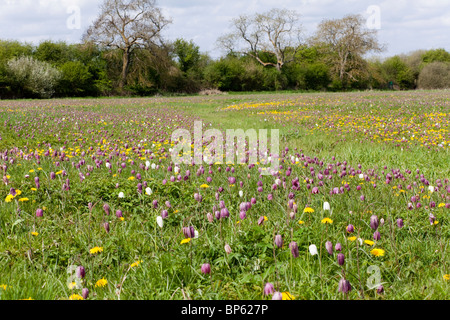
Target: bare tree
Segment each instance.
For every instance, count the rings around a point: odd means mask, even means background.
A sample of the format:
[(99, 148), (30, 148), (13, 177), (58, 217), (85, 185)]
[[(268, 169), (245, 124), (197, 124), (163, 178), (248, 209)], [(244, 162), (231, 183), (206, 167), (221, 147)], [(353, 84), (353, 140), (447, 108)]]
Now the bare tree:
[(316, 33), (312, 40), (314, 44), (325, 49), (326, 52), (335, 71), (338, 75), (342, 83), (345, 78), (356, 80), (355, 76), (357, 75), (361, 67), (364, 67), (364, 60), (362, 56), (369, 52), (380, 52), (385, 49), (378, 43), (377, 36), (377, 30), (373, 29), (368, 29), (365, 25), (365, 19), (360, 15), (348, 15), (340, 19), (323, 20), (319, 25)]
[(271, 66), (276, 67), (278, 71), (281, 71), (283, 65), (294, 60), (295, 55), (300, 47), (300, 33), (299, 16), (294, 10), (280, 9), (273, 9), (267, 12), (255, 14), (254, 16), (242, 15), (237, 18), (233, 19), (231, 25), (233, 29), (231, 33), (221, 36), (218, 40), (218, 45), (231, 53), (238, 53), (245, 54), (252, 57), (264, 66)]
[(87, 42), (90, 41), (102, 46), (114, 48), (121, 50), (123, 54), (122, 61), (122, 71), (119, 86), (122, 89), (125, 85), (130, 66), (132, 54), (135, 48), (147, 48), (158, 42), (162, 43), (161, 32), (172, 21), (163, 16), (159, 8), (156, 7), (155, 0), (105, 0), (101, 6), (101, 13), (89, 28), (83, 37), (83, 41)]

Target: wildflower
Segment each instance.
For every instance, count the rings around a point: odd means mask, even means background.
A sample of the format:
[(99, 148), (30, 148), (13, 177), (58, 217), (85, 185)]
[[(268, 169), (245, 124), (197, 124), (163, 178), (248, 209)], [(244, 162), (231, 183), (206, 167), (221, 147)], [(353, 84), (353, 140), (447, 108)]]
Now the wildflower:
[(193, 226), (189, 226), (191, 227), (184, 227), (182, 228), (183, 234), (185, 237), (186, 238), (193, 238), (195, 235), (195, 230)]
[(449, 279), (450, 281), (450, 274), (445, 274), (443, 277), (443, 279), (448, 281)]
[(318, 251), (316, 245), (313, 244), (309, 246), (309, 251), (312, 256), (313, 254), (313, 256), (318, 254)]
[(348, 293), (352, 289), (349, 281), (343, 278), (340, 279), (338, 287), (339, 287), (339, 292), (341, 292), (345, 294)]
[(337, 243), (335, 247), (335, 250), (338, 251), (342, 251), (342, 247), (341, 243)]
[(205, 274), (210, 274), (211, 272), (211, 267), (209, 263), (206, 263), (202, 265), (201, 268), (201, 272)]
[(369, 244), (367, 245), (373, 246), (374, 244), (374, 242), (370, 240), (365, 240), (364, 243)]
[(122, 211), (120, 210), (118, 210), (116, 211), (116, 215), (118, 218), (122, 218), (123, 216)]
[(162, 228), (163, 228), (163, 220), (162, 216), (158, 216), (157, 218), (156, 216), (156, 221), (159, 227)]
[(103, 279), (98, 280), (95, 285), (95, 287), (103, 287), (107, 285), (108, 281), (106, 279), (102, 278)]
[(180, 244), (185, 244), (190, 242), (191, 240), (191, 238), (186, 238), (182, 240)]
[(348, 225), (346, 229), (348, 233), (353, 233), (354, 231), (354, 227), (351, 223), (350, 225)]
[(274, 285), (271, 283), (269, 282), (265, 284), (264, 291), (264, 295), (266, 295), (273, 294), (274, 292)]
[(382, 294), (384, 292), (384, 288), (383, 285), (380, 285), (377, 289), (377, 294)]
[(73, 282), (68, 284), (68, 287), (71, 291), (74, 287), (75, 289), (77, 285), (76, 282)]
[(106, 202), (103, 206), (103, 208), (106, 214), (109, 215), (110, 213), (110, 207)]
[(325, 244), (326, 249), (329, 254), (332, 255), (333, 255), (333, 247), (332, 242), (328, 241)]
[(17, 201), (21, 202), (25, 202), (30, 200), (29, 199), (25, 197), (26, 198), (21, 198)]
[(288, 292), (282, 292), (282, 300), (295, 300), (295, 297), (293, 296)]
[(301, 220), (297, 222), (300, 224), (301, 225), (305, 223), (305, 222)]
[(381, 235), (379, 231), (375, 231), (374, 235), (373, 236), (373, 237), (375, 241), (379, 241), (381, 237)]
[(78, 266), (76, 269), (76, 273), (77, 277), (82, 279), (83, 278), (85, 277), (85, 268), (82, 266)]
[(328, 202), (324, 202), (323, 206), (323, 210), (326, 211), (328, 210), (329, 212), (330, 208), (330, 204)]
[(403, 225), (403, 221), (400, 217), (398, 220), (397, 218), (397, 224), (398, 228), (402, 228), (404, 224)]
[(445, 203), (440, 203), (438, 206), (438, 208), (445, 207)]
[(329, 218), (323, 218), (325, 219), (321, 220), (321, 223), (326, 224), (332, 224), (333, 222), (334, 221)]
[(205, 184), (203, 184), (199, 187), (203, 189), (209, 188), (209, 185)]
[(348, 240), (353, 242), (354, 241), (358, 238), (354, 236), (350, 237), (349, 236)]
[(124, 198), (125, 196), (123, 192), (119, 192), (118, 197), (120, 198)]
[(289, 245), (289, 247), (294, 258), (295, 258), (299, 257), (299, 253), (298, 246), (296, 242), (292, 241)]
[(377, 257), (384, 256), (385, 252), (384, 250), (375, 248), (371, 250), (370, 253)]
[(95, 254), (103, 251), (103, 247), (95, 247), (91, 249), (90, 250), (90, 254)]
[(108, 222), (105, 222), (103, 225), (103, 226), (107, 233), (111, 232), (110, 231), (110, 226)]
[(38, 236), (40, 234), (36, 232), (31, 232), (31, 235), (36, 236)]
[(340, 266), (344, 265), (345, 261), (345, 257), (344, 254), (340, 253), (337, 255), (337, 259), (338, 263)]
[(143, 260), (139, 260), (135, 262), (130, 265), (130, 269), (138, 266), (142, 261)]
[(77, 294), (72, 294), (69, 298), (69, 300), (83, 300), (83, 297)]
[(134, 176), (131, 176), (127, 179), (131, 181), (135, 180), (135, 177)]
[(310, 208), (311, 207), (306, 207), (303, 212), (306, 213), (314, 213), (314, 209)]
[(378, 228), (379, 224), (378, 217), (376, 215), (372, 215), (370, 219), (370, 227), (374, 230), (376, 230)]
[(5, 201), (6, 202), (8, 203), (11, 202), (14, 197), (14, 196), (10, 194), (6, 196)]
[(278, 235), (275, 236), (275, 245), (279, 248), (281, 248), (283, 243), (282, 236), (278, 234)]
[(232, 250), (230, 246), (231, 245), (226, 244), (224, 248), (226, 253), (229, 254), (233, 251)]
[(272, 300), (283, 300), (283, 296), (281, 292), (275, 292), (272, 297)]
[(89, 290), (87, 288), (83, 288), (82, 291), (82, 295), (83, 299), (87, 299), (87, 298), (89, 294)]
[(239, 197), (243, 198), (241, 197), (243, 197), (243, 192), (241, 189), (239, 192)]

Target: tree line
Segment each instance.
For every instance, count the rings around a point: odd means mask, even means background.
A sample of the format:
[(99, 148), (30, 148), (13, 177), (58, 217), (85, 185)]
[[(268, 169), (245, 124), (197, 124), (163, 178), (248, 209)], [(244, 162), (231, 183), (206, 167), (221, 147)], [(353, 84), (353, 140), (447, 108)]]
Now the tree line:
[(104, 0), (98, 17), (86, 31), (80, 43), (72, 44), (64, 42), (43, 41), (37, 45), (11, 40), (0, 40), (0, 98), (35, 98), (128, 95), (146, 96), (160, 93), (193, 94), (209, 89), (224, 91), (316, 90), (331, 91), (377, 89), (396, 89), (400, 90), (450, 88), (450, 53), (443, 49), (421, 50), (384, 59), (366, 58), (367, 54), (382, 52), (386, 48), (378, 42), (376, 30), (368, 29), (362, 16), (351, 14), (339, 19), (323, 20), (309, 39), (302, 39), (302, 29), (300, 15), (293, 10), (277, 9), (251, 15), (242, 15), (230, 21), (231, 31), (218, 37), (217, 44), (224, 52), (219, 59), (213, 59), (191, 40), (179, 39), (168, 41), (162, 38), (161, 32), (170, 26), (172, 19), (164, 17), (154, 0)]

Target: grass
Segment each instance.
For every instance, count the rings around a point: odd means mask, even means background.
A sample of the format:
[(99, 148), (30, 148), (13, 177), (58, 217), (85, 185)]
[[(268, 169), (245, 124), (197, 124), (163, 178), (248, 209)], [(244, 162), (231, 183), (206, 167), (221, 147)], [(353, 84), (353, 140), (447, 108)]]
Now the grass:
[[(449, 99), (446, 90), (415, 92), (313, 93), (239, 94), (208, 96), (109, 99), (0, 101), (0, 149), (4, 180), (0, 190), (0, 299), (65, 299), (87, 287), (89, 299), (151, 299), (248, 300), (271, 299), (273, 295), (263, 295), (266, 282), (273, 283), (276, 291), (288, 292), (296, 299), (448, 299), (449, 250), (449, 181)], [(220, 129), (280, 129), (282, 166), (277, 176), (259, 176), (258, 166), (251, 168), (246, 165), (203, 165), (204, 173), (199, 166), (181, 165), (177, 174), (169, 154), (171, 132), (180, 127), (192, 130), (194, 120), (202, 120), (206, 127)], [(374, 215), (385, 222), (378, 229), (382, 237), (372, 245), (349, 240), (350, 236), (374, 241), (369, 218)], [(336, 249), (330, 256), (325, 247), (325, 241), (341, 244), (346, 264), (338, 265)], [(183, 245), (183, 227), (194, 226), (198, 237)], [(229, 217), (209, 220), (207, 215), (221, 211), (221, 200), (229, 212)], [(68, 267), (84, 266), (87, 275), (79, 281)], [(350, 281), (352, 290), (346, 294), (338, 291), (340, 278)], [(244, 218), (240, 218), (240, 204), (256, 200)], [(289, 246), (290, 242), (297, 242), (300, 257), (294, 259)], [(383, 283), (384, 293), (378, 293), (366, 284)], [(276, 233), (282, 235), (283, 245), (280, 249), (273, 244)], [(161, 229), (156, 220), (164, 210), (168, 213)], [(203, 274), (200, 268), (203, 263), (211, 264), (211, 274)], [(22, 192), (6, 202), (11, 187)], [(386, 255), (377, 257), (370, 252), (375, 248), (382, 248)], [(319, 255), (310, 255), (310, 244), (317, 245)], [(95, 286), (100, 278), (108, 280), (104, 287)], [(355, 234), (347, 234), (346, 227), (354, 224)], [(82, 285), (71, 289), (68, 285), (76, 280)], [(102, 247), (102, 252), (90, 254), (93, 247)], [(194, 200), (194, 193), (202, 194), (202, 202)], [(43, 217), (36, 217), (36, 209), (44, 209)], [(430, 224), (429, 214), (434, 214), (437, 224)], [(331, 212), (323, 209), (324, 202), (330, 202)], [(325, 225), (321, 220), (330, 217), (334, 223)], [(400, 217), (405, 222), (402, 229), (396, 225)], [(103, 207), (106, 202), (111, 207), (108, 215)], [(313, 214), (304, 212), (305, 207), (314, 208)], [(123, 212), (123, 220), (116, 216), (117, 209)], [(233, 186), (228, 183), (231, 176), (237, 179)], [(268, 219), (261, 224), (257, 223), (263, 215)], [(230, 254), (224, 250), (227, 243), (232, 249)], [(429, 185), (439, 189), (429, 193)], [(111, 162), (111, 170), (105, 166), (106, 161)]]

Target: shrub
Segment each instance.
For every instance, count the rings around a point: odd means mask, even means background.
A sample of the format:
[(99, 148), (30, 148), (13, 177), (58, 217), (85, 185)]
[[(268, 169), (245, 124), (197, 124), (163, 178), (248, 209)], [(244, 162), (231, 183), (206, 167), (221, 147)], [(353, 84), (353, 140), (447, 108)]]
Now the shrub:
[(55, 88), (61, 76), (61, 72), (47, 63), (36, 60), (31, 57), (24, 56), (19, 58), (14, 58), (8, 61), (7, 66), (7, 72), (12, 86), (19, 95), (28, 96), (34, 96), (42, 98), (48, 98), (52, 96)]
[(419, 88), (424, 89), (439, 89), (450, 88), (450, 63), (438, 62), (433, 62), (426, 65), (423, 69), (419, 75), (418, 84)]

